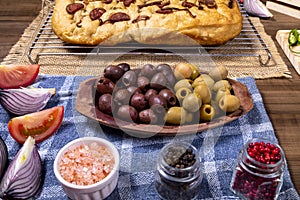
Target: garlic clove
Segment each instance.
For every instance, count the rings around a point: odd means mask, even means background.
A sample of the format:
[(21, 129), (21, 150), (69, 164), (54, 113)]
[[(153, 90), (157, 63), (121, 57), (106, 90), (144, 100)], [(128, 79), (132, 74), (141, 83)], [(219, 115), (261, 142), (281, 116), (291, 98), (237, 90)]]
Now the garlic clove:
[(243, 0), (243, 4), (245, 9), (248, 14), (259, 17), (266, 18), (270, 18), (274, 16), (272, 14), (265, 5), (259, 0)]

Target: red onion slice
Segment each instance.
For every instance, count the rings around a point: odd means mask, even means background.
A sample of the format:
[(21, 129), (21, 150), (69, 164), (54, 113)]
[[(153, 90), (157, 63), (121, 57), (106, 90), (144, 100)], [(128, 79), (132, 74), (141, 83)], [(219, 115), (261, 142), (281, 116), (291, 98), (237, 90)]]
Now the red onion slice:
[(7, 163), (8, 159), (8, 155), (7, 148), (4, 142), (0, 136), (0, 180), (2, 176), (2, 175), (4, 172), (4, 171), (6, 168)]
[(42, 180), (41, 182), (42, 166), (41, 159), (38, 150), (37, 146), (35, 145), (35, 141), (33, 137), (28, 137), (23, 146), (18, 152), (13, 160), (8, 167), (1, 181), (0, 186), (0, 198), (7, 199), (27, 199), (36, 195), (40, 191)]
[(10, 112), (16, 115), (23, 115), (39, 111), (43, 109), (46, 105), (50, 98), (51, 98), (52, 94), (49, 90), (45, 89), (31, 89), (24, 88), (20, 89), (6, 89), (0, 90), (0, 101), (4, 108), (8, 110)]

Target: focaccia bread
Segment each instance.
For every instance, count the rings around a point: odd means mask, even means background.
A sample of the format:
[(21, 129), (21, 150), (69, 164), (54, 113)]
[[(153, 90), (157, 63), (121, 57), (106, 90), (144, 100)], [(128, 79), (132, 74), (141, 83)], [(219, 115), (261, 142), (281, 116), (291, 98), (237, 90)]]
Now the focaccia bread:
[(52, 28), (55, 34), (62, 40), (68, 43), (87, 45), (96, 45), (100, 44), (113, 45), (120, 43), (131, 41), (135, 41), (139, 43), (148, 44), (188, 45), (191, 41), (204, 46), (221, 45), (237, 36), (241, 32), (242, 26), (242, 16), (236, 0), (56, 0), (52, 20)]

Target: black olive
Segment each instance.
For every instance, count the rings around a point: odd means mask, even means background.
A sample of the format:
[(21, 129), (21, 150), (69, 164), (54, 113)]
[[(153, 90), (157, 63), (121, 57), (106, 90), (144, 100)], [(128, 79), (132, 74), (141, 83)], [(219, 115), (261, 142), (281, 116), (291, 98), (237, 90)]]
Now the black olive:
[(119, 107), (117, 114), (119, 118), (124, 120), (129, 121), (137, 122), (138, 118), (138, 114), (137, 110), (133, 107), (129, 105), (121, 105), (123, 106)]
[(148, 89), (145, 94), (146, 99), (149, 100), (152, 95), (157, 95), (158, 94), (157, 90), (153, 89)]
[(148, 124), (157, 124), (158, 120), (159, 120), (157, 115), (152, 111), (154, 110), (148, 109), (144, 109), (146, 110), (142, 110), (139, 114), (139, 119), (141, 123)]
[(158, 95), (153, 95), (149, 98), (149, 102), (148, 102), (150, 107), (154, 112), (158, 114), (162, 114), (166, 112), (165, 111), (167, 107), (167, 102), (162, 96)]
[(128, 90), (123, 88), (124, 89), (120, 89), (114, 92), (113, 97), (114, 103), (115, 101), (117, 105), (126, 105), (126, 104), (128, 105), (130, 100), (131, 94)]
[(164, 74), (160, 72), (158, 73), (156, 73), (152, 78), (150, 82), (150, 87), (156, 89), (156, 90), (160, 90), (166, 87), (167, 81), (167, 80)]
[(172, 67), (171, 69), (170, 65), (166, 64), (159, 64), (156, 69), (159, 73), (160, 72), (167, 70), (172, 72)]
[(145, 64), (142, 68), (140, 74), (140, 76), (145, 76), (149, 78), (150, 80), (155, 73), (156, 73), (156, 69), (155, 66), (154, 66), (150, 64)]
[(134, 107), (134, 109), (135, 107), (137, 111), (141, 111), (147, 108), (148, 106), (148, 102), (145, 97), (145, 95), (141, 94), (135, 94), (131, 97), (130, 104), (130, 105)]
[(167, 103), (168, 103), (168, 107), (172, 107), (176, 105), (177, 103), (177, 99), (175, 94), (169, 89), (164, 89), (160, 91), (159, 94), (161, 96), (165, 99), (166, 99)]
[(135, 86), (129, 86), (128, 88), (127, 86), (127, 90), (131, 93), (130, 94), (134, 95), (135, 94), (139, 94), (140, 93), (141, 94), (142, 93), (141, 89)]
[(115, 83), (113, 83), (110, 79), (103, 77), (101, 77), (97, 84), (96, 89), (100, 94), (108, 93), (112, 94), (113, 91), (115, 87)]
[(135, 72), (133, 71), (127, 71), (122, 77), (122, 81), (123, 85), (127, 87), (131, 85), (135, 85), (137, 80), (137, 76)]
[(124, 73), (130, 70), (130, 65), (127, 63), (120, 63), (116, 66), (118, 67), (122, 69), (123, 69)]
[(101, 95), (98, 101), (98, 107), (100, 111), (106, 114), (112, 114), (112, 95), (107, 93), (102, 95)]
[(169, 88), (173, 88), (175, 84), (177, 81), (177, 80), (173, 72), (173, 71), (166, 70), (162, 70), (161, 73), (163, 73), (165, 76), (167, 80), (167, 83), (166, 83)]
[(124, 70), (117, 66), (113, 65), (110, 65), (106, 67), (104, 71), (104, 77), (105, 77), (113, 81), (114, 82), (115, 82), (121, 78), (124, 73)]
[(149, 84), (150, 82), (148, 78), (144, 76), (139, 76), (137, 80), (137, 86), (143, 91), (147, 91), (150, 86)]

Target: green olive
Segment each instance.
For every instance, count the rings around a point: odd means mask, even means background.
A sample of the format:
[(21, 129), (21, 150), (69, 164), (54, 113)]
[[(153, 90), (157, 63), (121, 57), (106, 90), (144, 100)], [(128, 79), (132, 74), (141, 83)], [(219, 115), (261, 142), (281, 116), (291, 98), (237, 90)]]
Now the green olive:
[(175, 93), (179, 88), (185, 87), (190, 89), (191, 90), (193, 89), (191, 83), (192, 81), (189, 79), (184, 79), (177, 81), (175, 85), (174, 86)]
[(215, 81), (207, 74), (201, 74), (200, 76), (204, 81), (210, 89), (212, 88), (215, 83)]
[(188, 111), (191, 112), (195, 112), (199, 110), (202, 104), (201, 96), (200, 95), (195, 93), (192, 93), (188, 95), (183, 99), (182, 103), (182, 107)]
[(225, 87), (220, 87), (222, 88), (219, 88), (214, 98), (216, 102), (220, 102), (218, 101), (225, 95), (230, 95), (231, 94), (229, 89)]
[(214, 118), (215, 114), (215, 110), (213, 106), (209, 104), (204, 104), (200, 109), (200, 121), (210, 121)]
[(186, 79), (190, 79), (192, 74), (193, 73), (192, 68), (190, 63), (181, 62), (177, 64), (174, 69), (174, 76), (175, 76), (177, 80)]
[(240, 106), (240, 102), (239, 98), (235, 97), (237, 96), (231, 95), (224, 95), (220, 100), (219, 102), (219, 106), (223, 111), (228, 112), (233, 112), (237, 110)]
[(228, 80), (220, 80), (216, 82), (215, 83), (212, 89), (213, 91), (217, 92), (219, 88), (224, 87), (229, 89), (230, 91), (232, 87)]
[(200, 76), (195, 79), (194, 80), (192, 83), (192, 87), (194, 88), (198, 86), (199, 85), (205, 84), (206, 86), (206, 82), (203, 80), (202, 76)]
[(188, 112), (186, 112), (185, 122), (188, 123), (190, 123), (194, 121), (194, 113)]
[(185, 123), (186, 121), (187, 112), (181, 107), (176, 106), (169, 108), (165, 115), (165, 122), (169, 124), (178, 125)]
[(195, 93), (201, 96), (202, 102), (204, 104), (210, 104), (211, 102), (211, 93), (209, 87), (207, 85), (201, 84), (203, 85), (198, 85), (198, 86), (194, 88), (194, 93)]
[(184, 87), (181, 88), (176, 91), (176, 94), (175, 94), (179, 102), (183, 102), (182, 101), (185, 97), (191, 93), (193, 92), (189, 89), (190, 88)]
[(192, 64), (190, 66), (192, 70), (192, 73), (190, 78), (193, 80), (197, 78), (200, 74), (199, 68), (196, 66)]
[(217, 66), (219, 67), (216, 67), (210, 70), (209, 75), (210, 77), (216, 81), (223, 80), (221, 79), (226, 79), (228, 75), (228, 69), (227, 71), (226, 67), (222, 66)]

